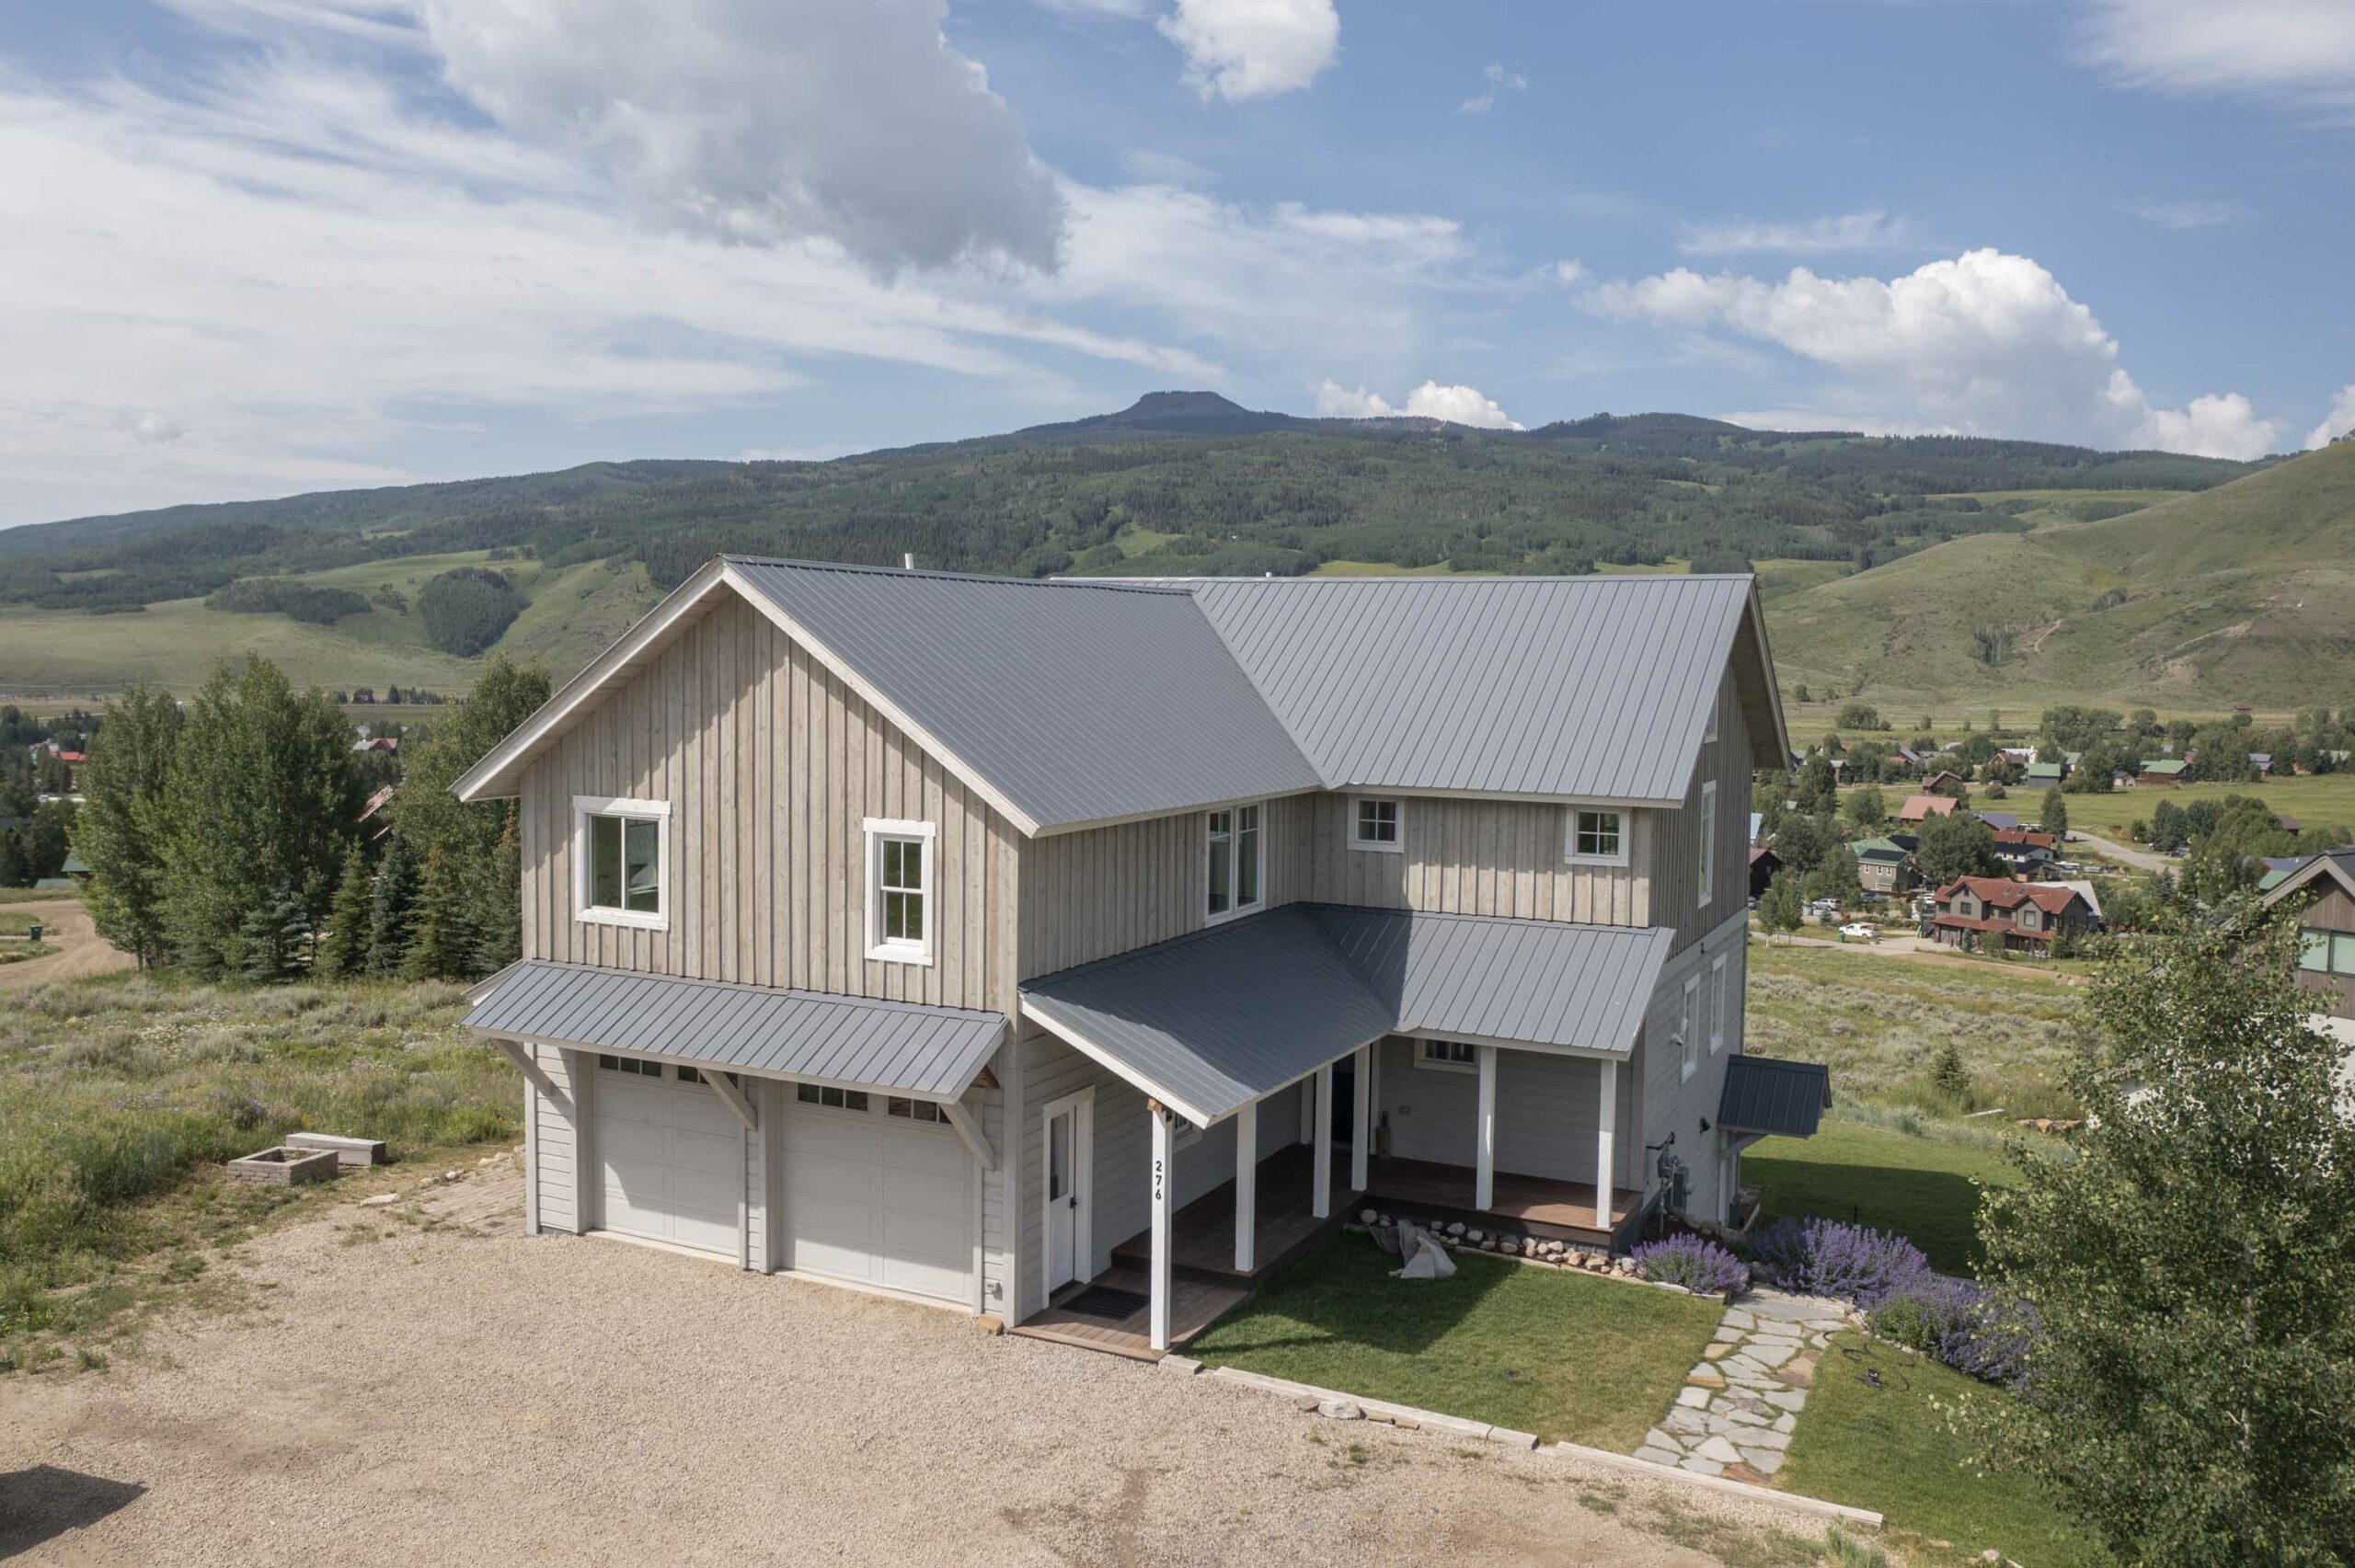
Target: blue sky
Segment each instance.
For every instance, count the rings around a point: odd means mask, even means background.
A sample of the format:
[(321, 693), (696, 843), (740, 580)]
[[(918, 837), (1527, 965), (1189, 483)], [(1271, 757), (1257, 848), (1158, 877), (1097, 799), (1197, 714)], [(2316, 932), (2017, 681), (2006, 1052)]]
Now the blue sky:
[(1158, 387), (1212, 387), (1249, 406), (1344, 416), (1407, 411), (1492, 426), (1664, 407), (1774, 425), (1959, 431), (2256, 456), (2355, 426), (2355, 327), (2342, 303), (2355, 148), (2355, 4), (2327, 0), (1798, 0), (1665, 6), (1229, 0), (86, 0), (18, 11), (0, 42), (0, 524), (152, 505), (535, 469), (626, 456), (809, 457), (997, 430), (1119, 406)]

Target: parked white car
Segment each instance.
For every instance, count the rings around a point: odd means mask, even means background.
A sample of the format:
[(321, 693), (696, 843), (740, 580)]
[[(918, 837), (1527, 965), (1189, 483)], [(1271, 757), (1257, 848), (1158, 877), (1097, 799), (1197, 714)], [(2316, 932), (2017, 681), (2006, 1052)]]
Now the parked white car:
[(1859, 921), (1844, 924), (1839, 928), (1839, 933), (1844, 940), (1877, 941), (1878, 934), (1877, 928), (1867, 923)]

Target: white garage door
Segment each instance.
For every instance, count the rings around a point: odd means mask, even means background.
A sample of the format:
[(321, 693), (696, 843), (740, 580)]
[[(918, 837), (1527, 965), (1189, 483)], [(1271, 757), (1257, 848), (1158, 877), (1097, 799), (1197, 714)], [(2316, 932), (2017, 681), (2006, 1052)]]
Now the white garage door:
[(592, 1098), (593, 1147), (601, 1181), (601, 1227), (608, 1230), (737, 1258), (739, 1254), (745, 1160), (741, 1124), (710, 1087), (692, 1078), (695, 1070), (601, 1055)]
[(782, 1184), (787, 1267), (805, 1273), (968, 1306), (971, 1303), (973, 1166), (969, 1149), (929, 1103), (798, 1084), (785, 1127)]

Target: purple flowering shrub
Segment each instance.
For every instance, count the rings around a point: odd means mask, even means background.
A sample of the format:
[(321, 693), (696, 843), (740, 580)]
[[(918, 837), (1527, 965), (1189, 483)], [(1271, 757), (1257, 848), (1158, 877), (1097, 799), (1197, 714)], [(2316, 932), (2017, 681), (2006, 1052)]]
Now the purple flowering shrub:
[(1821, 1219), (1797, 1219), (1786, 1218), (1765, 1226), (1752, 1237), (1749, 1250), (1754, 1268), (1771, 1284), (1792, 1292), (1840, 1299), (1869, 1310), (1886, 1298), (1932, 1277), (1926, 1257), (1906, 1239), (1864, 1227)]
[(1677, 1285), (1696, 1295), (1717, 1295), (1747, 1288), (1750, 1270), (1732, 1253), (1716, 1242), (1691, 1234), (1681, 1233), (1659, 1242), (1644, 1243), (1634, 1248), (1631, 1255), (1640, 1274), (1648, 1280)]
[(1874, 1333), (1922, 1353), (1975, 1379), (2016, 1388), (2026, 1380), (2028, 1355), (2036, 1326), (2033, 1309), (2024, 1302), (2000, 1297), (1973, 1282), (1934, 1275), (1883, 1299), (1871, 1313)]

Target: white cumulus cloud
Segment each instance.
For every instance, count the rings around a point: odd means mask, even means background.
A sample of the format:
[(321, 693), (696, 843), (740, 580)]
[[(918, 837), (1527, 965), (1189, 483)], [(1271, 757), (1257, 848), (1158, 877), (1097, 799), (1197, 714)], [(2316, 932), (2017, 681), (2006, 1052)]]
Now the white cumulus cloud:
[(1156, 22), (1161, 31), (1182, 51), (1187, 62), (1186, 79), (1203, 96), (1236, 100), (1270, 96), (1305, 87), (1328, 66), (1338, 49), (1339, 19), (1332, 0), (1178, 0), (1176, 13)]
[(1526, 427), (1511, 419), (1496, 401), (1467, 385), (1441, 383), (1429, 379), (1409, 393), (1403, 406), (1396, 406), (1361, 385), (1350, 389), (1327, 377), (1313, 389), (1316, 412), (1327, 417), (1356, 418), (1397, 417), (1424, 418), (1481, 429), (1521, 430)]
[(1477, 95), (1462, 101), (1457, 112), (1468, 114), (1484, 114), (1494, 109), (1501, 93), (1525, 91), (1529, 85), (1527, 76), (1516, 71), (1510, 71), (1499, 63), (1492, 63), (1484, 68), (1482, 75), (1486, 86)]
[[(1891, 280), (1823, 277), (1802, 266), (1779, 280), (1677, 269), (1649, 278), (1600, 284), (1582, 302), (1596, 314), (1701, 334), (1726, 333), (1774, 345), (1841, 373), (1844, 383), (1833, 389), (1838, 407), (1868, 411), (1882, 420), (1959, 432), (2080, 441), (2108, 446), (2152, 447), (2245, 459), (2273, 450), (2280, 430), (2236, 394), (2199, 397), (2180, 411), (2155, 407), (2119, 362), (2120, 346), (2092, 314), (2034, 259), (1982, 248)], [(1816, 417), (1842, 421), (1836, 407)]]
[(1870, 211), (1796, 222), (1734, 221), (1687, 227), (1680, 240), (1679, 249), (1690, 255), (1715, 255), (1753, 252), (1811, 254), (1844, 251), (1906, 248), (1922, 243), (1917, 225), (1912, 219)]
[(2306, 450), (2315, 450), (2327, 445), (2338, 437), (2355, 431), (2355, 383), (2342, 387), (2324, 418), (2307, 436), (2304, 444)]

